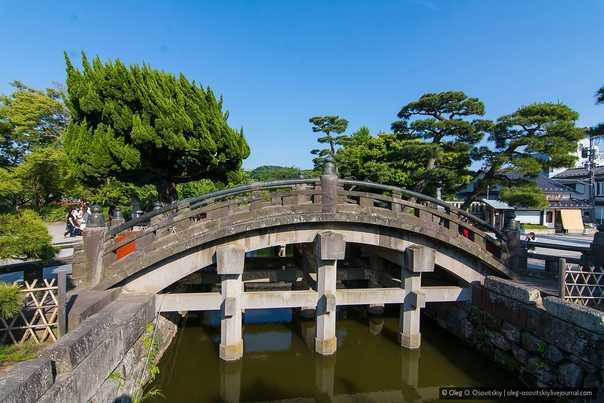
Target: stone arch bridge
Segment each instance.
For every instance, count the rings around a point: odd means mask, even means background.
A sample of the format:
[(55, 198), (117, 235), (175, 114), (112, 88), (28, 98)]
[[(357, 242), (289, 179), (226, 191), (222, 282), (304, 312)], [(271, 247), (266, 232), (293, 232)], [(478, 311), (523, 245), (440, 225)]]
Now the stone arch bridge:
[[(419, 311), (427, 303), (466, 300), (470, 297), (472, 283), (482, 283), (487, 275), (511, 276), (505, 263), (509, 256), (505, 236), (480, 219), (434, 198), (395, 187), (371, 183), (339, 179), (329, 162), (321, 178), (278, 181), (252, 184), (215, 192), (169, 205), (126, 222), (114, 220), (112, 228), (105, 227), (97, 211), (84, 233), (83, 247), (74, 255), (73, 276), (77, 284), (99, 290), (121, 288), (123, 292), (156, 293), (156, 311), (221, 310), (220, 357), (226, 360), (239, 359), (243, 353), (241, 322), (245, 309), (280, 308), (301, 308), (316, 313), (316, 352), (330, 355), (336, 351), (335, 310), (338, 305), (366, 305), (401, 304), (400, 341), (403, 347), (416, 348), (420, 345)], [(257, 251), (269, 248), (280, 251), (274, 257), (257, 257)], [(196, 292), (189, 292), (192, 284), (197, 285)]]

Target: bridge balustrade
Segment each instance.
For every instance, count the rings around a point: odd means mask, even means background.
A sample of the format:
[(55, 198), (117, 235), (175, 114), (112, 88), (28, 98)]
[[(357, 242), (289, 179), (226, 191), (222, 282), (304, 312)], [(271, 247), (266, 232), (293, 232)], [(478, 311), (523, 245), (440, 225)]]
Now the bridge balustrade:
[(202, 226), (209, 230), (227, 222), (240, 222), (262, 214), (268, 215), (317, 213), (332, 214), (345, 213), (370, 214), (384, 212), (399, 219), (412, 221), (417, 219), (435, 231), (446, 234), (450, 237), (464, 237), (497, 259), (504, 259), (502, 251), (505, 247), (505, 237), (500, 231), (479, 218), (437, 199), (401, 188), (368, 182), (337, 179), (336, 202), (335, 212), (328, 212), (325, 207), (326, 189), (322, 188), (322, 178), (311, 178), (255, 183), (209, 193), (198, 197), (176, 202), (109, 229), (104, 244), (104, 265), (111, 264), (163, 236), (168, 236), (193, 225)]

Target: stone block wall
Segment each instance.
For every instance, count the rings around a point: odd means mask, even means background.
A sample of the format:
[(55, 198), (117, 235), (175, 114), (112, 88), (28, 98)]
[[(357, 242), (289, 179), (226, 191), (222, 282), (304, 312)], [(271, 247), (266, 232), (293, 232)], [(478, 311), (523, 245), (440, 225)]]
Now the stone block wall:
[(519, 379), (529, 386), (548, 387), (573, 387), (600, 388), (600, 394), (604, 393), (604, 313), (596, 310), (565, 302), (555, 297), (542, 298), (538, 290), (531, 289), (500, 278), (488, 277), (484, 286), (474, 285), (472, 302), (428, 304), (424, 312), (436, 321), (439, 325), (473, 346), (502, 367), (518, 375)]
[[(0, 378), (0, 401), (8, 403), (43, 402), (103, 402), (128, 401), (146, 377), (146, 349), (143, 344), (145, 331), (149, 323), (157, 323), (155, 340), (160, 343), (160, 356), (178, 330), (176, 324), (162, 316), (156, 317), (154, 295), (122, 295), (99, 312), (84, 320), (80, 325), (42, 353), (39, 358), (17, 364)], [(116, 372), (122, 381), (110, 375)]]

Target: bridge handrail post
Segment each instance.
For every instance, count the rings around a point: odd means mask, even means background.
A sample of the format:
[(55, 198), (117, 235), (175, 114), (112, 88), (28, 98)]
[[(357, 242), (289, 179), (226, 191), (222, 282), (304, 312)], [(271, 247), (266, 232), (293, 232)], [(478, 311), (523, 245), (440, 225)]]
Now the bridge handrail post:
[(598, 232), (594, 236), (593, 240), (590, 246), (592, 252), (590, 253), (593, 265), (598, 266), (604, 266), (604, 224), (599, 224), (597, 227)]
[(93, 287), (99, 283), (102, 278), (103, 266), (104, 240), (108, 231), (108, 227), (102, 226), (98, 227), (94, 226), (87, 226), (82, 233), (83, 242), (84, 262), (78, 265), (73, 265), (73, 277), (78, 283), (82, 283), (88, 286)]
[(337, 204), (338, 177), (336, 172), (336, 168), (334, 163), (330, 161), (325, 161), (323, 168), (323, 172), (320, 178), (321, 188), (321, 195), (322, 213), (335, 213)]
[(565, 285), (566, 281), (566, 271), (567, 267), (566, 260), (565, 258), (558, 258), (557, 261), (558, 267), (559, 283), (559, 287), (560, 297), (563, 301), (565, 298), (565, 293), (566, 289)]
[(58, 336), (61, 337), (65, 336), (67, 332), (67, 305), (66, 301), (67, 285), (67, 271), (62, 269), (57, 272), (57, 305), (58, 309), (57, 322), (57, 326)]
[(92, 286), (96, 285), (100, 281), (102, 268), (102, 261), (104, 246), (104, 240), (108, 230), (99, 205), (91, 206), (92, 213), (85, 228), (82, 233), (82, 257), (74, 260), (72, 267), (72, 278), (77, 285), (82, 284)]
[(503, 230), (507, 243), (507, 257), (502, 252), (502, 257), (507, 266), (512, 270), (518, 272), (523, 272), (525, 265), (522, 258), (524, 250), (520, 237), (520, 231), (518, 223), (515, 219), (516, 216), (514, 210), (510, 210), (505, 212), (504, 220), (505, 224)]

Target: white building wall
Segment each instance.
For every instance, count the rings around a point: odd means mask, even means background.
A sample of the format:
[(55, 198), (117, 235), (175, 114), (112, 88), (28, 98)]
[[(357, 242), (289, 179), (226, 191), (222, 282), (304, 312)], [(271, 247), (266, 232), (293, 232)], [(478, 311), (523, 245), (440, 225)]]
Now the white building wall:
[(516, 220), (524, 224), (541, 224), (542, 211), (522, 210), (516, 210)]
[[(578, 157), (575, 163), (574, 168), (582, 168), (587, 166), (589, 159), (583, 157), (583, 150), (589, 150), (589, 138), (585, 138), (578, 141), (577, 146), (577, 150), (574, 154)], [(604, 166), (604, 152), (600, 151), (603, 148), (604, 144), (596, 140), (593, 146), (595, 154), (595, 158), (594, 160), (595, 166)], [(549, 177), (554, 176), (566, 170), (568, 168), (554, 168), (549, 173)]]

